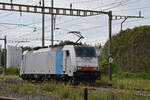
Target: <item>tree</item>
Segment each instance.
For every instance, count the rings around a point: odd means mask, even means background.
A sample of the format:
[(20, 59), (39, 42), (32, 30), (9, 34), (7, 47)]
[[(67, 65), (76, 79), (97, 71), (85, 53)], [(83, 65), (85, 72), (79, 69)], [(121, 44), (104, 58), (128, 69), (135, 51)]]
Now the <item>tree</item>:
[(76, 43), (72, 41), (67, 40), (65, 41), (61, 41), (58, 45), (64, 46), (65, 45), (84, 45), (80, 42), (81, 43)]
[[(150, 26), (142, 26), (140, 27), (136, 27), (132, 29), (129, 29), (122, 31), (119, 33), (113, 36), (112, 37), (112, 54), (115, 62), (119, 71), (130, 72), (137, 72), (135, 73), (141, 72), (145, 72), (150, 73), (149, 71), (150, 69), (150, 59), (149, 61), (150, 55)], [(108, 41), (107, 41), (102, 51), (100, 58), (102, 60), (107, 59), (108, 55)]]
[(27, 51), (25, 50), (31, 51), (33, 49), (31, 47), (27, 46), (23, 47), (22, 45), (21, 49), (22, 47), (22, 52)]

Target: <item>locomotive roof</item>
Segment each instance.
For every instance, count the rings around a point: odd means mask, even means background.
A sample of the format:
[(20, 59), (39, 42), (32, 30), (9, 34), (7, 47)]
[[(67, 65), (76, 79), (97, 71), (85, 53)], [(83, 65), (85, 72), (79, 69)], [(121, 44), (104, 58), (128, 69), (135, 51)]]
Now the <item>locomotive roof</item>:
[(68, 47), (91, 47), (93, 46), (89, 46), (75, 45), (67, 45), (63, 46), (57, 46), (51, 47), (47, 47), (41, 48), (43, 47), (38, 47), (31, 51), (26, 51), (22, 54), (24, 55), (28, 53), (34, 53), (32, 52), (36, 53), (39, 52), (37, 53), (42, 52), (46, 52), (52, 50), (62, 49), (62, 48), (67, 46)]

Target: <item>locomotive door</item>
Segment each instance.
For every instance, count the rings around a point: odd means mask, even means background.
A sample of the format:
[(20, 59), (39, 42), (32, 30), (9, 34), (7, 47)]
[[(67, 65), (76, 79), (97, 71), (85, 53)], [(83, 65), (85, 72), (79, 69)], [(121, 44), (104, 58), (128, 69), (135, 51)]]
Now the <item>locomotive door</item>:
[(63, 50), (63, 69), (62, 69), (64, 73), (66, 73), (69, 67), (71, 62), (70, 61), (70, 55), (69, 50), (65, 50), (64, 52)]

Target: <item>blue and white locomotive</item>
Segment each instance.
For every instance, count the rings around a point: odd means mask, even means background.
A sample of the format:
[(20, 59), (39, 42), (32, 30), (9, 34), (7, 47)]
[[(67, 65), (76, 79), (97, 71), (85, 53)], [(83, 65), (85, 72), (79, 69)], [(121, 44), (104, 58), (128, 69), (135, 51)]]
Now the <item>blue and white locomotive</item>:
[(42, 49), (25, 52), (22, 59), (22, 63), (20, 72), (20, 76), (21, 76), (23, 80), (49, 80), (53, 78), (57, 79), (58, 80), (72, 80), (73, 82), (84, 81), (95, 81), (96, 79), (100, 79), (100, 74), (98, 61), (98, 57), (96, 56), (96, 52), (94, 47), (85, 46), (73, 45), (64, 45), (66, 46), (61, 46), (45, 48)]

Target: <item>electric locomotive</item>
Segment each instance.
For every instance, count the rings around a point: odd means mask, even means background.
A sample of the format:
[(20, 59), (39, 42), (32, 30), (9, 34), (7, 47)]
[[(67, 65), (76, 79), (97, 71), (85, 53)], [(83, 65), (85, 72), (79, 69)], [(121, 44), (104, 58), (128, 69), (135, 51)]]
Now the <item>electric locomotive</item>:
[(97, 57), (95, 48), (93, 47), (86, 46), (72, 45), (67, 45), (63, 46), (60, 46), (45, 48), (37, 50), (30, 51), (24, 52), (22, 59), (22, 61), (20, 73), (20, 77), (24, 80), (37, 80), (35, 81), (42, 80), (49, 80), (54, 78), (57, 80), (70, 80), (75, 83), (82, 81), (90, 81), (94, 82), (95, 80), (100, 79), (100, 73), (98, 61), (98, 57)]

